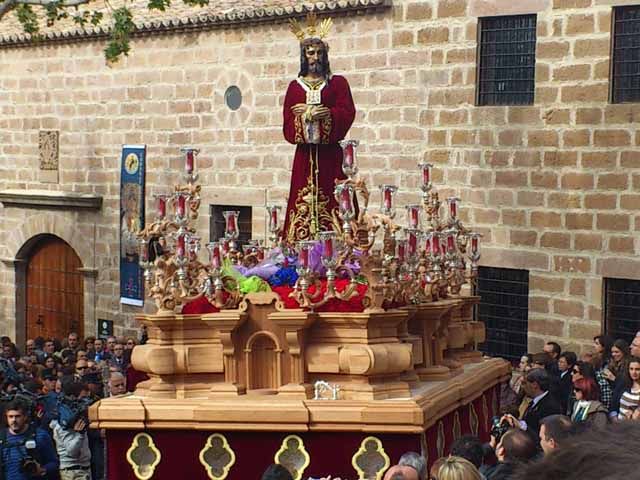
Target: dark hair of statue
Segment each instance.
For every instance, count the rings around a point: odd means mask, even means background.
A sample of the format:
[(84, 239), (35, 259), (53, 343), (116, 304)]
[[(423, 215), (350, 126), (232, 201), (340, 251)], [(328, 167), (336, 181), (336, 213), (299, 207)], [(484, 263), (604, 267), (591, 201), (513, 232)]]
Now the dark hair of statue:
[(306, 48), (313, 45), (321, 45), (323, 49), (324, 54), (319, 64), (322, 66), (323, 76), (328, 80), (331, 76), (330, 64), (328, 56), (329, 46), (319, 38), (308, 38), (300, 43), (300, 69), (298, 76), (305, 77), (308, 73), (308, 63), (306, 55)]

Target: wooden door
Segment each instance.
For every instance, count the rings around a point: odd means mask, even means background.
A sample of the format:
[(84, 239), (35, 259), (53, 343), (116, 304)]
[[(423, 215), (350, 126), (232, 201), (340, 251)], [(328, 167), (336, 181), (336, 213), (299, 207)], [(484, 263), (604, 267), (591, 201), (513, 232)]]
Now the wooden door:
[(84, 321), (83, 276), (78, 269), (82, 267), (80, 259), (72, 248), (64, 241), (56, 237), (47, 237), (36, 245), (28, 261), (26, 280), (26, 328), (27, 338), (34, 338), (40, 336), (47, 338), (54, 337), (61, 339), (66, 337), (70, 331), (75, 331), (82, 339)]

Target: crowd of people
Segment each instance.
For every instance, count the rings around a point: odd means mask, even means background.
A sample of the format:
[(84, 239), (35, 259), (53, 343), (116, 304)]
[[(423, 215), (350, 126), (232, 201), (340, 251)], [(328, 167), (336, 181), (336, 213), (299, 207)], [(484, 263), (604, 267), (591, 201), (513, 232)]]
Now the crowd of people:
[[(502, 385), (501, 398), (501, 414), (492, 420), (491, 441), (485, 444), (476, 436), (463, 436), (454, 442), (447, 456), (436, 460), (428, 470), (426, 460), (417, 453), (409, 452), (385, 472), (384, 480), (588, 480), (640, 478), (639, 463), (630, 446), (640, 437), (640, 413), (640, 331), (631, 343), (604, 335), (595, 336), (593, 351), (579, 356), (574, 352), (564, 351), (556, 341), (546, 343), (542, 352), (523, 355), (509, 382)], [(262, 480), (291, 480), (290, 472), (278, 465), (272, 465), (264, 473)]]
[[(640, 335), (639, 331), (631, 344), (602, 335), (594, 337), (594, 351), (580, 355), (562, 349), (558, 343), (547, 342), (542, 352), (523, 355), (509, 382), (502, 385), (500, 398), (501, 414), (492, 421), (491, 442), (483, 443), (478, 437), (465, 436), (456, 440), (447, 456), (436, 460), (428, 470), (426, 460), (418, 453), (408, 452), (385, 472), (384, 480), (524, 480), (544, 478), (550, 480), (635, 478), (638, 463), (625, 446), (640, 436), (640, 396)], [(71, 480), (100, 480), (104, 478), (105, 443), (103, 431), (89, 429), (88, 406), (97, 399), (128, 393), (144, 377), (131, 366), (131, 356), (136, 344), (146, 342), (144, 331), (140, 339), (108, 337), (80, 339), (76, 333), (70, 333), (65, 340), (30, 338), (21, 350), (7, 337), (0, 338), (0, 404), (3, 424), (0, 430), (0, 479), (25, 480), (32, 478)], [(290, 480), (291, 474), (282, 466), (273, 464), (265, 472), (261, 480)]]
[(104, 397), (121, 395), (133, 390), (144, 376), (131, 367), (131, 355), (136, 345), (147, 341), (144, 330), (140, 339), (109, 337), (104, 339), (92, 337), (81, 339), (77, 333), (72, 332), (63, 340), (39, 337), (27, 340), (23, 348), (16, 346), (9, 337), (1, 337), (0, 376), (0, 417), (2, 421), (0, 432), (0, 479), (23, 480), (34, 478), (53, 480), (101, 480), (105, 478), (105, 446), (104, 431), (89, 429), (88, 409), (92, 403)]

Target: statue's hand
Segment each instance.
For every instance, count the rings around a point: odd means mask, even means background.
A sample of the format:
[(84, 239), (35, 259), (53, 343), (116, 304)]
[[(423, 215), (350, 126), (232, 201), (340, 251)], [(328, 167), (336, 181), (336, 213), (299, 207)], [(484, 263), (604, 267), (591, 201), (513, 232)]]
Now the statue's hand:
[(300, 104), (296, 104), (291, 107), (292, 112), (296, 117), (305, 113), (308, 107), (307, 105), (303, 103), (298, 103)]
[(321, 105), (316, 107), (315, 107), (312, 114), (312, 119), (315, 120), (329, 118), (331, 113), (329, 108)]

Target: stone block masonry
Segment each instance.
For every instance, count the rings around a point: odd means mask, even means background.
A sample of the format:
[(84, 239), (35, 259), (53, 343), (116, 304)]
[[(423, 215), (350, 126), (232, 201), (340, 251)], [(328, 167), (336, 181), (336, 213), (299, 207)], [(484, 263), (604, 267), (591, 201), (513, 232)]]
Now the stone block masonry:
[[(554, 339), (577, 351), (587, 348), (603, 323), (602, 277), (639, 278), (640, 216), (639, 104), (609, 104), (609, 80), (612, 6), (629, 2), (590, 0), (540, 0), (524, 2), (497, 0), (396, 0), (390, 10), (371, 14), (336, 17), (330, 52), (332, 70), (349, 78), (359, 111), (350, 137), (361, 139), (361, 171), (373, 185), (389, 182), (402, 186), (401, 201), (418, 202), (416, 162), (427, 160), (436, 164), (435, 178), (445, 191), (462, 197), (467, 222), (485, 235), (483, 265), (526, 269), (530, 271), (529, 348), (539, 348), (543, 339)], [(79, 230), (96, 229), (86, 267), (97, 269), (95, 318), (114, 318), (117, 333), (131, 333), (135, 308), (118, 306), (118, 176), (120, 145), (127, 143), (148, 144), (147, 212), (152, 212), (151, 195), (165, 191), (178, 177), (183, 166), (177, 147), (190, 143), (202, 149), (198, 164), (203, 182), (201, 236), (208, 240), (208, 204), (233, 202), (254, 207), (254, 232), (264, 234), (264, 202), (285, 204), (293, 147), (284, 142), (281, 132), (281, 107), (287, 84), (298, 72), (298, 46), (283, 23), (136, 38), (130, 55), (114, 66), (105, 66), (100, 40), (0, 49), (0, 189), (55, 189), (99, 194), (105, 199), (101, 212), (65, 217)], [(537, 13), (536, 86), (533, 106), (475, 107), (478, 17), (496, 15)], [(44, 130), (60, 130), (59, 184), (39, 183), (38, 134)], [(0, 257), (15, 258), (16, 236), (39, 211), (4, 208), (0, 212)], [(4, 262), (0, 274), (0, 330), (12, 332), (15, 309), (13, 264)], [(244, 95), (241, 108), (231, 112), (224, 103), (225, 89), (236, 84)]]

